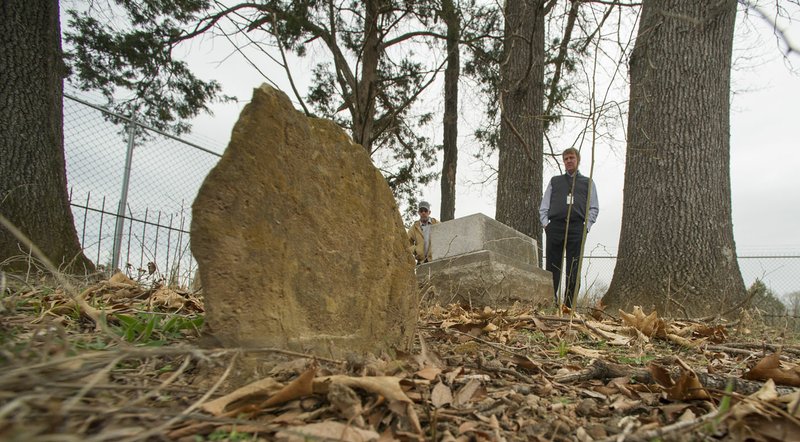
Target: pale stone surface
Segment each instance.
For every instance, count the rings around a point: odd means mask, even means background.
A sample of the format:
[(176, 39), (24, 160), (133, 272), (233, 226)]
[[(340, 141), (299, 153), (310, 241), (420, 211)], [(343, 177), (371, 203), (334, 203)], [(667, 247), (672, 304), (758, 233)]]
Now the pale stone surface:
[(192, 207), (191, 249), (197, 260), (205, 297), (206, 317), (204, 332), (206, 345), (257, 347), (277, 347), (339, 358), (349, 353), (374, 353), (409, 348), (416, 323), (418, 297), (414, 281), (413, 259), (407, 252), (405, 232), (395, 200), (383, 177), (372, 164), (366, 151), (331, 121), (306, 117), (294, 109), (286, 95), (265, 85), (255, 90), (251, 103), (246, 106), (234, 128), (231, 141), (221, 160), (206, 178)]
[(482, 250), (489, 250), (522, 263), (533, 265), (538, 265), (538, 257), (536, 243), (532, 238), (481, 213), (477, 213), (468, 216), (433, 225), (431, 233), (432, 261)]
[(537, 249), (534, 241), (529, 237), (483, 214), (476, 214), (434, 225), (431, 229), (433, 261), (416, 267), (417, 281), (425, 294), (425, 302), (442, 304), (459, 303), (477, 307), (511, 307), (516, 301), (533, 307), (553, 304), (552, 274), (538, 267)]

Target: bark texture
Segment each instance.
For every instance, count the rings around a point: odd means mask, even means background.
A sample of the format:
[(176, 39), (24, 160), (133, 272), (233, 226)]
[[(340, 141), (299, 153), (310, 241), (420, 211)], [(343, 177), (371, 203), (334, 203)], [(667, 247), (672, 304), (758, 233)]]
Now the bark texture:
[(646, 310), (657, 309), (662, 316), (704, 316), (725, 310), (744, 298), (745, 290), (737, 260), (733, 234), (731, 212), (729, 116), (730, 72), (736, 1), (692, 2), (676, 0), (644, 0), (636, 45), (631, 58), (630, 106), (622, 224), (618, 259), (612, 282), (602, 301), (610, 307), (627, 309), (638, 304)]
[[(381, 54), (378, 21), (380, 17), (380, 3), (376, 0), (366, 0), (365, 5), (364, 36), (363, 56), (361, 76), (354, 88), (356, 108), (350, 112), (353, 119), (353, 137), (356, 143), (361, 144), (368, 153), (372, 154), (373, 133), (376, 99), (375, 83), (378, 77), (378, 67)], [(330, 48), (337, 51), (338, 49)]]
[(445, 80), (444, 89), (445, 103), (443, 123), (443, 158), (441, 182), (441, 196), (440, 221), (454, 220), (456, 193), (457, 162), (458, 156), (458, 83), (460, 72), (460, 57), (459, 48), (460, 26), (460, 18), (452, 0), (442, 0), (442, 16), (447, 26), (447, 44), (448, 56), (444, 79)]
[(541, 251), (541, 224), (538, 218), (538, 205), (542, 192), (542, 179), (544, 71), (544, 13), (542, 0), (506, 1), (505, 18), (504, 55), (501, 64), (501, 122), (499, 152), (497, 200), (495, 219), (535, 239)]
[[(64, 270), (78, 272), (93, 268), (92, 263), (84, 256), (77, 237), (68, 201), (63, 143), (63, 79), (67, 72), (62, 59), (58, 0), (7, 0), (0, 7), (0, 70), (4, 79), (0, 84), (0, 192), (0, 212), (33, 241), (54, 264)], [(25, 254), (28, 250), (8, 231), (0, 226), (0, 262), (5, 262), (5, 269), (27, 269), (27, 262), (7, 259)]]

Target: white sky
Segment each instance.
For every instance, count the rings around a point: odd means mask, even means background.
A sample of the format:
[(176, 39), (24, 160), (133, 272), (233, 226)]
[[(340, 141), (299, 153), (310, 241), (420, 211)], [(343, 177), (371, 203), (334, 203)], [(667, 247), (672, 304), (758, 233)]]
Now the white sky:
[[(759, 25), (759, 32), (748, 32), (739, 19), (734, 49), (733, 93), (731, 111), (731, 173), (734, 234), (739, 255), (767, 253), (800, 255), (800, 178), (796, 175), (800, 160), (800, 75), (791, 73), (792, 68), (800, 72), (800, 55), (794, 53), (790, 59), (794, 66), (788, 66), (767, 26)], [(214, 116), (201, 116), (195, 120), (193, 135), (201, 139), (213, 140), (213, 146), (225, 146), (239, 113), (251, 96), (253, 88), (261, 84), (264, 80), (235, 53), (223, 61), (226, 54), (216, 41), (195, 42), (188, 48), (191, 66), (204, 78), (220, 80), (225, 93), (237, 96), (241, 102), (214, 106)], [(624, 174), (624, 139), (608, 145), (599, 145), (594, 168), (601, 208), (598, 221), (589, 236), (586, 250), (598, 255), (616, 254), (620, 231)], [(459, 159), (456, 218), (479, 212), (494, 218), (495, 182), (480, 186), (479, 164), (466, 152), (460, 152)], [(439, 181), (420, 190), (420, 196), (431, 202), (436, 217), (440, 203)], [(462, 147), (469, 151), (472, 141), (472, 129), (467, 121), (459, 130)], [(800, 24), (794, 23), (790, 34), (796, 46), (800, 46)], [(581, 171), (588, 176), (589, 156), (584, 150)], [(557, 170), (545, 166), (544, 177), (546, 182)], [(437, 144), (441, 143), (441, 130), (437, 128), (431, 135)], [(460, 104), (462, 115), (470, 104), (462, 100)], [(564, 140), (572, 140), (576, 135), (565, 133)], [(306, 92), (308, 86), (300, 85), (301, 94)], [(299, 66), (308, 72), (309, 63)], [(750, 21), (759, 22), (754, 16)]]

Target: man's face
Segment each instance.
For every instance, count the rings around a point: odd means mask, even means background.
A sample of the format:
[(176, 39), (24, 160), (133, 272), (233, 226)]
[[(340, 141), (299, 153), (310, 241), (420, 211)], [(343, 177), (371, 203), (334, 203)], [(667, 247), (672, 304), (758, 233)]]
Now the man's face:
[(428, 219), (430, 211), (426, 208), (420, 208), (419, 211), (420, 219), (424, 221)]
[(563, 155), (562, 159), (566, 169), (569, 174), (574, 174), (578, 167), (579, 160), (575, 154), (570, 152)]

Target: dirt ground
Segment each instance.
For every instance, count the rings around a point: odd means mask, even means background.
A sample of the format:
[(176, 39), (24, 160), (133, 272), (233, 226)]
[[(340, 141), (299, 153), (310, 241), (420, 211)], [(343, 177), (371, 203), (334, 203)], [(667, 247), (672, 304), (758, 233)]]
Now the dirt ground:
[(156, 282), (136, 282), (117, 274), (110, 279), (90, 284), (5, 277), (0, 295), (0, 440), (9, 441), (274, 441), (518, 441), (671, 441), (726, 440), (781, 441), (800, 440), (800, 344), (785, 329), (763, 326), (752, 312), (743, 310), (735, 323), (709, 318), (697, 321), (658, 318), (657, 312), (535, 311), (519, 306), (507, 310), (428, 306), (421, 309), (415, 347), (411, 353), (336, 360), (276, 349), (200, 349), (197, 344), (203, 317), (202, 299), (189, 292), (167, 288)]

